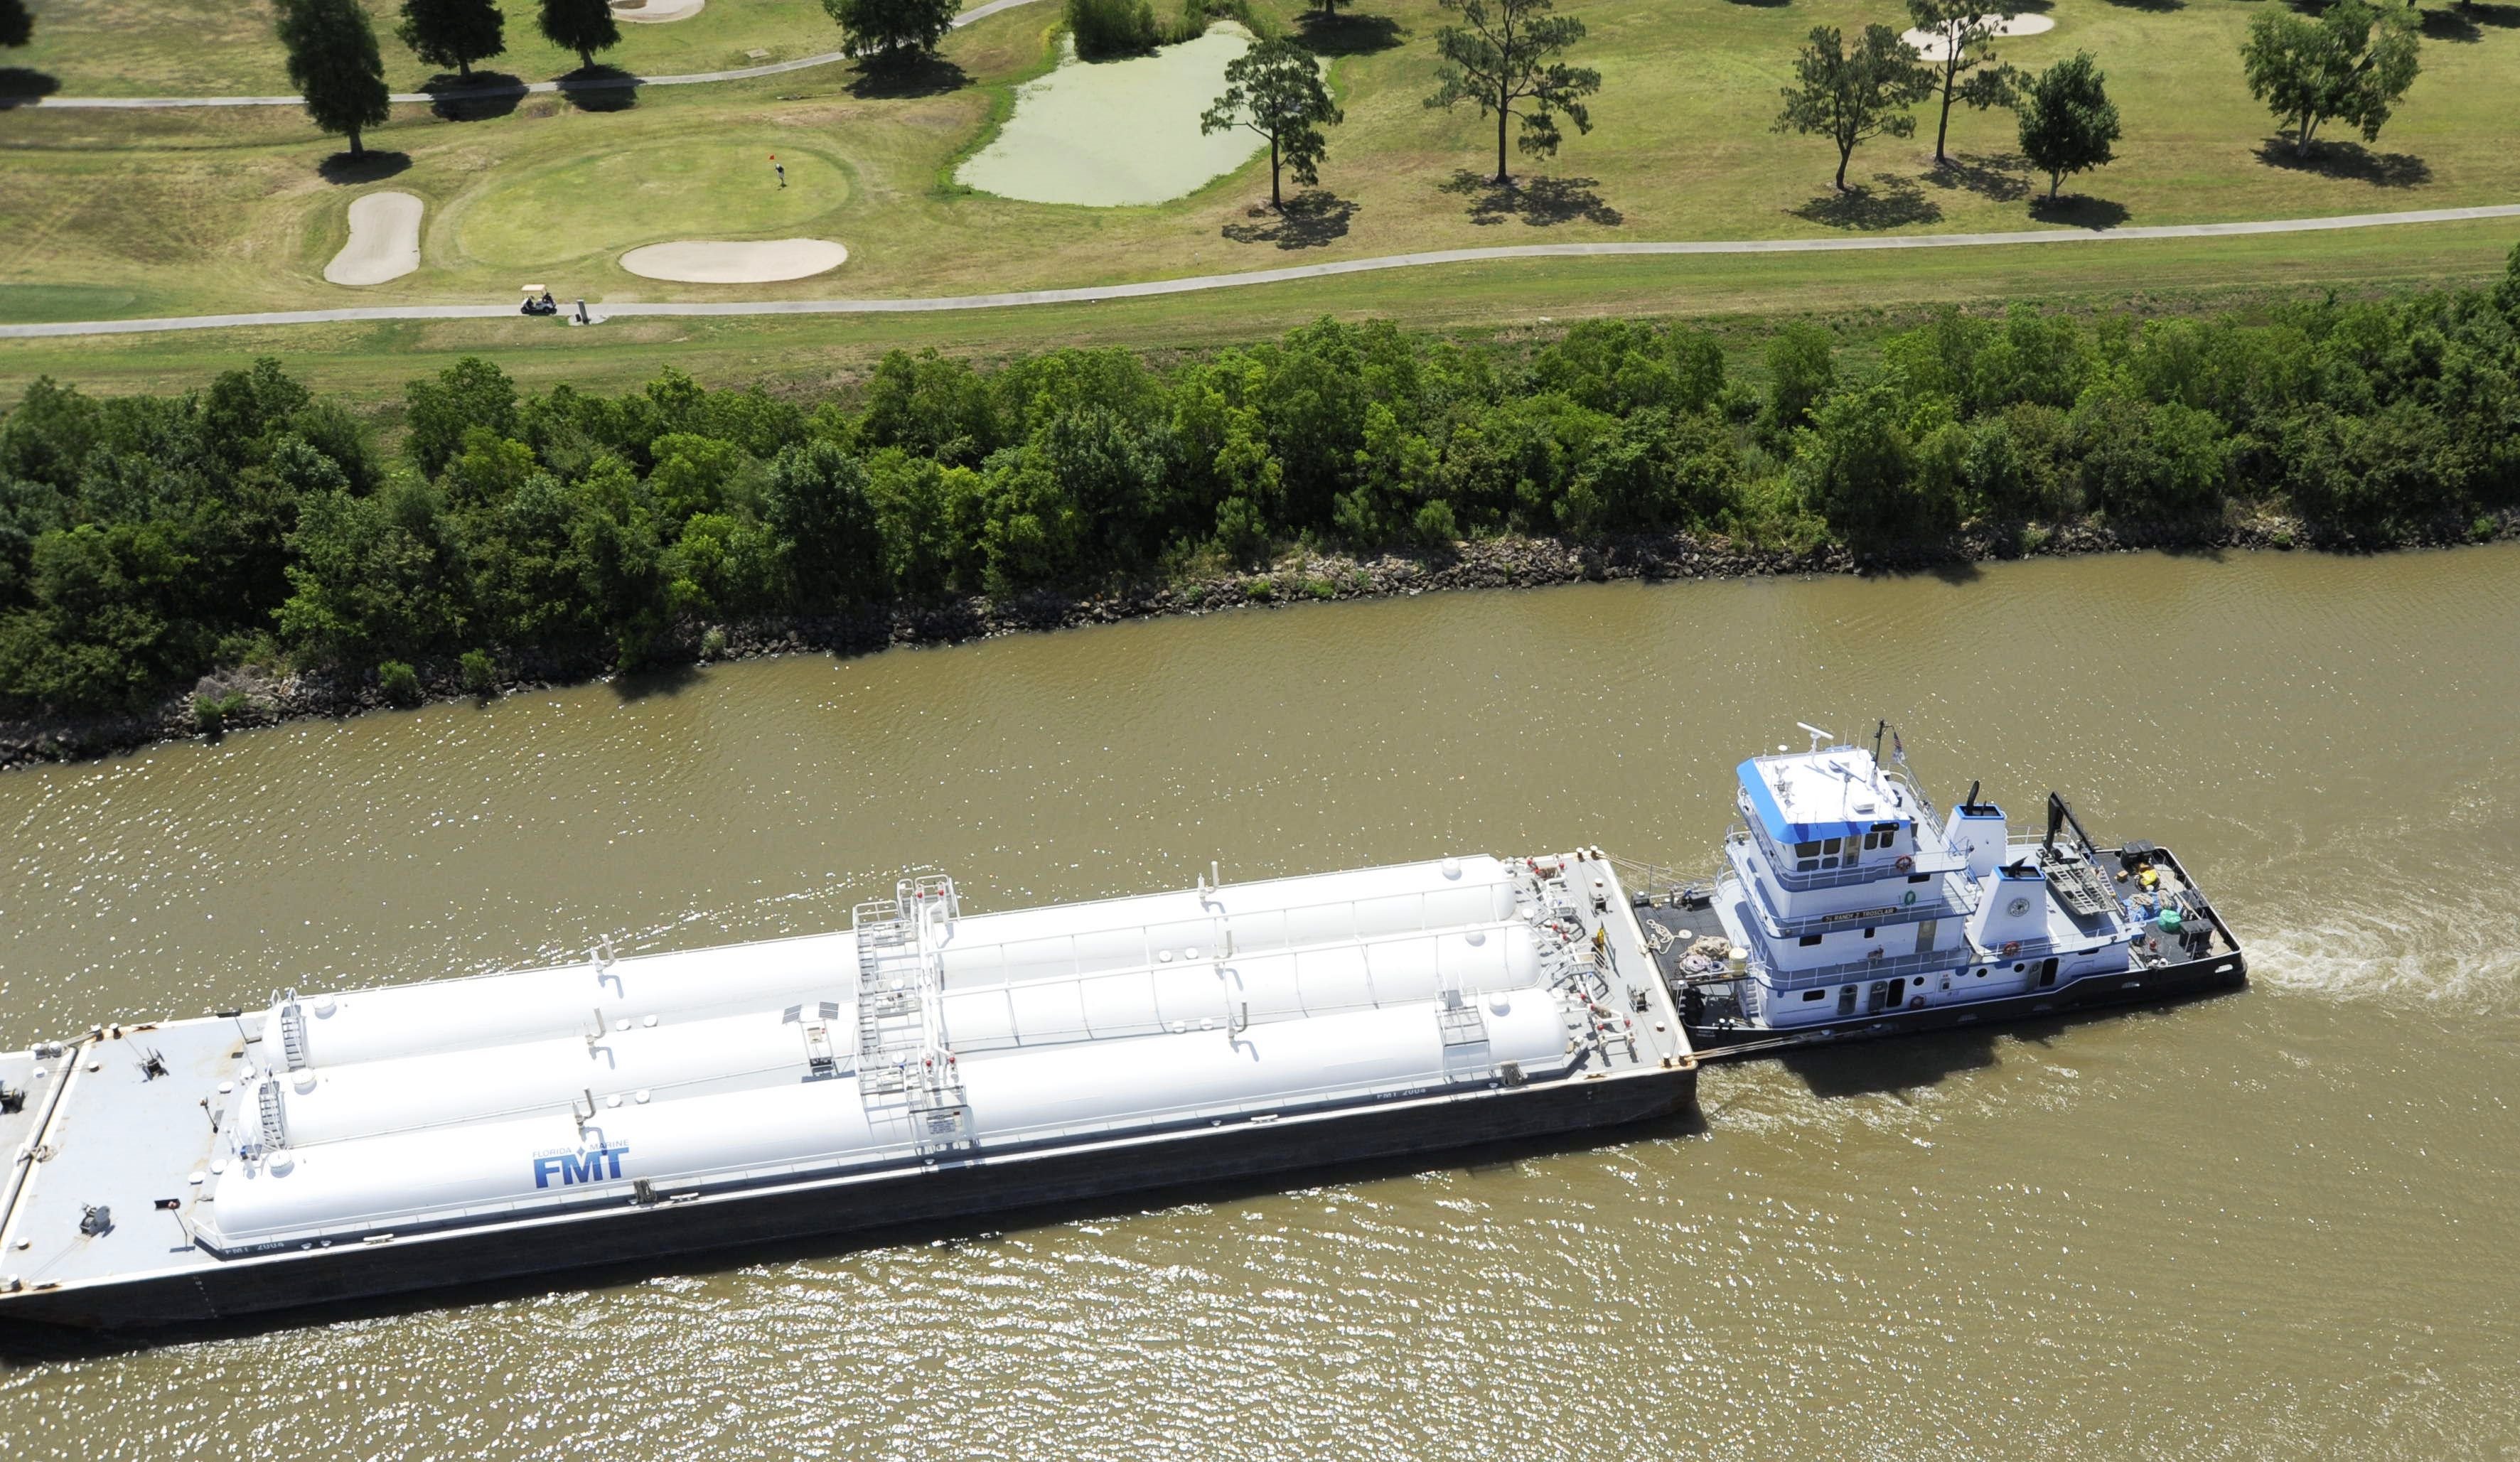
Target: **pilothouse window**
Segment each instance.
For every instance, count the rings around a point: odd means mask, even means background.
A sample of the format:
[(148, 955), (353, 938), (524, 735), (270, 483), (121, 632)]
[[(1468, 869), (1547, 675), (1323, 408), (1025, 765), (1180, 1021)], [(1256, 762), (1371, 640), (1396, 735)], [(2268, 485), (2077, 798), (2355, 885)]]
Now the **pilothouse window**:
[(1847, 862), (1852, 861), (1854, 839), (1834, 837), (1822, 840), (1798, 843), (1795, 847), (1796, 872), (1808, 872), (1840, 866), (1842, 850), (1848, 855)]

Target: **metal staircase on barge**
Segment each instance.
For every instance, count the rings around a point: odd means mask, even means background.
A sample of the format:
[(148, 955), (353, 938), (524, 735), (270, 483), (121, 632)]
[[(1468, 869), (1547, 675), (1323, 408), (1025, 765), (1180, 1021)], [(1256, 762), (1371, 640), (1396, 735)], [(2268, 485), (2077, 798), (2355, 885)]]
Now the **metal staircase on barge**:
[(930, 1153), (966, 1145), (971, 1140), (970, 1109), (942, 1022), (942, 951), (959, 917), (959, 899), (950, 877), (930, 875), (897, 882), (895, 899), (856, 905), (853, 920), (859, 958), (857, 1078), (871, 1121), (894, 1112), (907, 1119), (921, 1151)]

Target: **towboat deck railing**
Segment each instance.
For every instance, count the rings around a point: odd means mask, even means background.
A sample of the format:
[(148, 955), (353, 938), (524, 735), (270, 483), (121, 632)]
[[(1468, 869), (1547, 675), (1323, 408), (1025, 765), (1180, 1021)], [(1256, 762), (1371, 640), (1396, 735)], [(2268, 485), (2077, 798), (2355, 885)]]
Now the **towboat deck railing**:
[(1794, 991), (1956, 969), (1972, 964), (2001, 960), (2007, 963), (2043, 957), (2056, 950), (2052, 940), (2020, 941), (2000, 954), (1965, 946), (1840, 962), (1787, 971), (1778, 969), (1766, 950), (1755, 952), (1749, 973), (1778, 990)]
[[(1934, 899), (1871, 908), (1790, 916), (1782, 914), (1769, 898), (1763, 882), (1753, 875), (1747, 845), (1728, 842), (1726, 849), (1734, 872), (1751, 897), (1768, 933), (1780, 937), (1795, 937), (1820, 932), (1835, 932), (1851, 926), (1885, 926), (1911, 924), (1930, 919), (1966, 916), (1978, 908), (1977, 888), (1967, 880), (1945, 873), (1934, 876)], [(1913, 892), (1914, 885), (1899, 884), (1900, 892)]]
[[(1735, 827), (1727, 836), (1727, 856), (1734, 845), (1748, 843), (1756, 846), (1768, 864), (1768, 871), (1780, 885), (1794, 892), (1814, 892), (1880, 881), (1895, 874), (1888, 869), (1889, 859), (1876, 853), (1872, 861), (1844, 868), (1809, 873), (1790, 872), (1791, 857), (1753, 827)], [(1927, 874), (1956, 872), (1967, 864), (1955, 861), (1949, 866), (1913, 868)], [(1925, 857), (1948, 860), (1951, 855), (1939, 849)]]

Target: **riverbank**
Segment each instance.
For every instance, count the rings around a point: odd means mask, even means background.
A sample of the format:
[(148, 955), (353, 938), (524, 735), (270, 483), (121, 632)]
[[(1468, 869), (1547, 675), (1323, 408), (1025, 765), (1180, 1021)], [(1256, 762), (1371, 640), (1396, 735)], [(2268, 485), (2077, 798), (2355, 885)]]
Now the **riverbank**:
[[(973, 597), (941, 603), (877, 606), (855, 613), (725, 623), (680, 622), (644, 668), (617, 672), (603, 646), (501, 651), (492, 681), (468, 686), (462, 663), (452, 657), (417, 665), (417, 686), (393, 695), (375, 673), (239, 665), (219, 668), (143, 711), (117, 715), (0, 720), (0, 770), (123, 754), (169, 741), (218, 738), (232, 731), (512, 694), (610, 679), (672, 678), (709, 664), (798, 653), (866, 654), (896, 646), (952, 644), (1012, 634), (1313, 602), (1410, 597), (1435, 592), (1538, 588), (1584, 582), (1706, 580), (1932, 572), (2011, 559), (2138, 552), (2292, 551), (2318, 540), (2297, 519), (2264, 514), (2224, 523), (2213, 533), (2164, 527), (2120, 529), (2093, 524), (1963, 535), (1944, 552), (1864, 556), (1834, 543), (1804, 552), (1744, 547), (1714, 536), (1671, 532), (1584, 543), (1511, 536), (1459, 543), (1445, 550), (1365, 556), (1303, 552), (1282, 555), (1265, 571), (1128, 585), (1090, 595), (1032, 594), (1002, 600)], [(2497, 515), (2491, 541), (2520, 540), (2520, 511)], [(2389, 547), (2379, 552), (2417, 552), (2487, 540), (2473, 538)], [(2353, 546), (2330, 544), (2312, 552), (2354, 552)]]

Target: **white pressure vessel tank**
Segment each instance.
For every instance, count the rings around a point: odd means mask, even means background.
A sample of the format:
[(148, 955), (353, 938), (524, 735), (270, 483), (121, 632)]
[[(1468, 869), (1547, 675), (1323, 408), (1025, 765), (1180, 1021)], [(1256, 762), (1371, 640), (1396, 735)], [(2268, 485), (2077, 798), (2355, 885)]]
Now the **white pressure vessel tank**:
[(293, 1147), (442, 1124), (583, 1105), (641, 1091), (671, 1098), (697, 1084), (731, 1085), (806, 1080), (816, 1048), (808, 1034), (819, 1027), (835, 1075), (854, 1071), (857, 1035), (854, 1001), (806, 1002), (793, 1019), (781, 1009), (711, 1018), (663, 1020), (596, 1038), (569, 1037), (305, 1069), (280, 1077), (286, 1139)]
[(289, 1060), (282, 1017), (287, 1001), (276, 1003), (264, 1031), (265, 1061), (278, 1067), (326, 1066), (593, 1032), (599, 1013), (608, 1028), (618, 1021), (778, 1006), (857, 989), (857, 956), (854, 935), (844, 933), (649, 955), (472, 978), (300, 997), (298, 1004), (299, 1061)]

